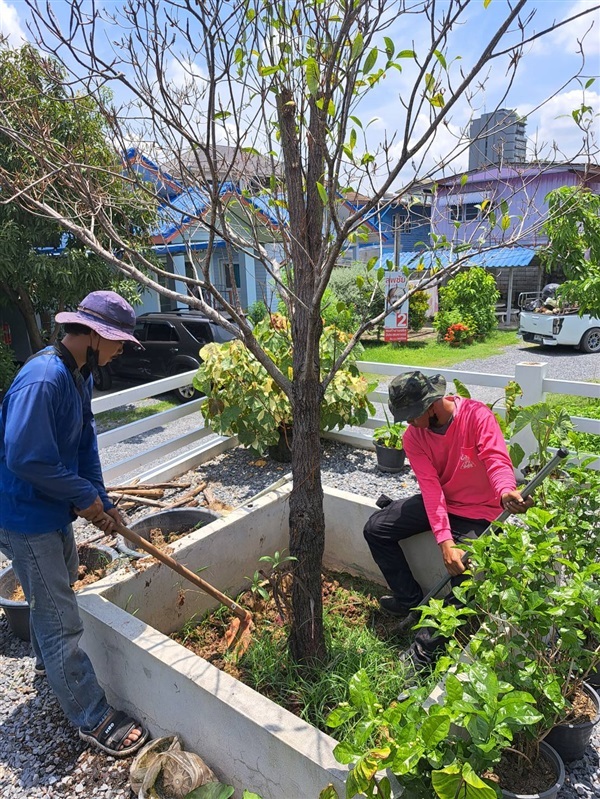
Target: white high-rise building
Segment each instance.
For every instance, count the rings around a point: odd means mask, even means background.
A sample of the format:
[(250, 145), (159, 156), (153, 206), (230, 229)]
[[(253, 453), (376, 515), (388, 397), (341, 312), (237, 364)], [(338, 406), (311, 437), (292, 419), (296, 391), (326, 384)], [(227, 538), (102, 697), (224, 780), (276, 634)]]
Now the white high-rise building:
[(472, 121), (469, 134), (471, 142), (469, 149), (469, 171), (490, 165), (524, 163), (526, 159), (526, 118), (519, 117), (514, 110), (500, 109), (492, 113), (486, 114)]

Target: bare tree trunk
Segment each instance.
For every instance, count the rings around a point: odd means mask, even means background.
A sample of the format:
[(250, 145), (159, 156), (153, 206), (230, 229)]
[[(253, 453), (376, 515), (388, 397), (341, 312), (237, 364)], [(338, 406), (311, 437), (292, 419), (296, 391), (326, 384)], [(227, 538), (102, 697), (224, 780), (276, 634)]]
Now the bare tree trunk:
[(325, 529), (320, 464), (321, 449), (320, 436), (320, 408), (322, 392), (317, 375), (294, 383), (294, 420), (292, 450), (293, 490), (290, 497), (290, 555), (298, 559), (293, 564), (294, 577), (292, 592), (292, 621), (289, 646), (291, 656), (295, 663), (309, 666), (323, 661), (326, 654), (322, 617), (322, 595), (321, 574)]
[(35, 310), (32, 301), (24, 287), (18, 286), (14, 288), (3, 282), (2, 289), (9, 298), (14, 306), (19, 312), (23, 318), (25, 323), (31, 347), (33, 352), (37, 352), (45, 346), (40, 332), (37, 325)]

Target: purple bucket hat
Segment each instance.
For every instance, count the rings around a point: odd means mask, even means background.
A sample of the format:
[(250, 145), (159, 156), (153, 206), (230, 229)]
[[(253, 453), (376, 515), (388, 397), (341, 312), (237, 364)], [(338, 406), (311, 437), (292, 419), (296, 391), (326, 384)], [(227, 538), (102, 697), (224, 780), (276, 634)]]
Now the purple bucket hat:
[(90, 293), (83, 299), (75, 312), (60, 312), (55, 317), (56, 322), (61, 324), (74, 323), (85, 325), (93, 330), (105, 339), (122, 341), (128, 340), (142, 346), (133, 335), (136, 321), (135, 311), (129, 303), (114, 291), (96, 291)]

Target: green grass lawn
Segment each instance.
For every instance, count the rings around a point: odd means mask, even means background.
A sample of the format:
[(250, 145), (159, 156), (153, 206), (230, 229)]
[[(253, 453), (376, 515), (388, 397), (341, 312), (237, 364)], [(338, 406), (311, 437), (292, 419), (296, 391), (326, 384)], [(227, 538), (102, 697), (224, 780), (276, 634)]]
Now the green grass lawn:
[(97, 428), (99, 433), (108, 431), (120, 426), (128, 424), (169, 409), (180, 404), (174, 400), (162, 400), (156, 399), (151, 403), (140, 406), (130, 404), (97, 414), (95, 417)]
[(503, 348), (521, 342), (515, 330), (497, 330), (486, 341), (463, 347), (451, 347), (447, 344), (439, 343), (434, 339), (426, 341), (414, 340), (401, 344), (370, 342), (364, 342), (365, 351), (360, 360), (376, 362), (428, 367), (445, 367), (469, 359), (483, 359), (501, 353)]

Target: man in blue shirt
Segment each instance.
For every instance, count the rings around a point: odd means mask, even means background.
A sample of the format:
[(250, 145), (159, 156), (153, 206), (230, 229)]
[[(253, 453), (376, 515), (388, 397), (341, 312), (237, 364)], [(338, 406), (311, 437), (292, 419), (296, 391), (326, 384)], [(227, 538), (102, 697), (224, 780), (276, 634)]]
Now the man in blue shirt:
[(109, 290), (89, 293), (75, 312), (58, 313), (56, 321), (64, 325), (65, 335), (61, 342), (34, 355), (21, 369), (3, 400), (0, 418), (0, 550), (9, 558), (29, 604), (31, 640), (38, 674), (45, 674), (67, 717), (79, 730), (80, 737), (113, 756), (122, 758), (138, 750), (149, 736), (141, 724), (123, 712), (112, 709), (98, 683), (91, 662), (79, 645), (83, 628), (72, 584), (77, 580), (78, 558), (71, 521), (80, 516), (108, 534), (123, 520), (107, 496), (101, 472), (94, 418), (91, 411), (92, 381), (89, 369), (96, 363), (102, 367), (120, 354), (125, 340), (134, 341), (135, 311), (122, 297)]

